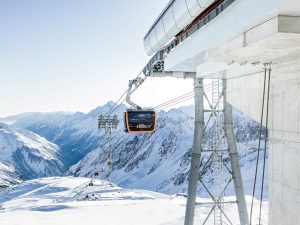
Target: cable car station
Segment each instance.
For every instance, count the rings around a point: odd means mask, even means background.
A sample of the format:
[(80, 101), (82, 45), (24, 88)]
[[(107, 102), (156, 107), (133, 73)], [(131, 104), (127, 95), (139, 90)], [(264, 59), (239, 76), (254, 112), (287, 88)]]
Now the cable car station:
[[(214, 133), (213, 142), (214, 142), (212, 159), (216, 172), (222, 167), (222, 145), (226, 143), (231, 165), (229, 171), (232, 175), (235, 190), (238, 212), (241, 225), (254, 225), (253, 210), (253, 199), (256, 191), (257, 173), (256, 167), (251, 207), (247, 207), (232, 120), (232, 107), (236, 108), (256, 121), (263, 127), (268, 129), (263, 150), (262, 186), (260, 196), (261, 203), (264, 190), (263, 181), (267, 172), (269, 179), (269, 225), (299, 225), (300, 200), (299, 179), (300, 164), (297, 160), (300, 146), (300, 132), (299, 128), (300, 114), (299, 90), (300, 70), (300, 5), (298, 0), (271, 0), (265, 1), (253, 0), (171, 0), (163, 10), (145, 35), (144, 42), (145, 51), (151, 58), (143, 69), (143, 77), (140, 75), (129, 82), (126, 101), (130, 106), (124, 114), (125, 132), (154, 132), (156, 128), (156, 114), (154, 108), (150, 109), (142, 108), (131, 101), (130, 96), (148, 77), (173, 77), (194, 80), (195, 119), (194, 136), (184, 225), (194, 225), (195, 207), (200, 204), (196, 200), (198, 186), (201, 181), (200, 161), (202, 149), (202, 142), (206, 127), (204, 119), (204, 112), (211, 112), (210, 118), (217, 124)], [(213, 208), (206, 217), (214, 215), (214, 225), (231, 223), (223, 210), (225, 206), (222, 200), (223, 192), (218, 197), (211, 195)], [(209, 92), (205, 91), (204, 81), (213, 80)], [(266, 171), (267, 139), (268, 137), (269, 171)], [(262, 134), (260, 132), (257, 162), (260, 156)], [(260, 203), (258, 224), (261, 225), (261, 205)], [(208, 102), (210, 110), (204, 109), (204, 101)]]

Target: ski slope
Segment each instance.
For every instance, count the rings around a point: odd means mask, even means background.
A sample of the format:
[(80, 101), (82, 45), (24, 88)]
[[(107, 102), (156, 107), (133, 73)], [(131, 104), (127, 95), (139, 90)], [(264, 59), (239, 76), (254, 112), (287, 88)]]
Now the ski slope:
[[(183, 224), (186, 198), (179, 195), (166, 195), (154, 192), (134, 189), (124, 189), (116, 186), (105, 181), (95, 180), (93, 186), (88, 186), (90, 179), (86, 178), (62, 177), (51, 177), (27, 181), (8, 189), (4, 192), (0, 192), (0, 202), (1, 208), (0, 213), (1, 225), (21, 225), (25, 224), (32, 225), (149, 225), (176, 225)], [(197, 207), (195, 224), (201, 224), (207, 214), (211, 208), (210, 204)], [(227, 205), (225, 210), (227, 215), (232, 219), (233, 224), (238, 224), (237, 208), (235, 204)], [(197, 201), (202, 202), (206, 202), (210, 199), (199, 199)], [(232, 196), (225, 199), (228, 200), (233, 200)], [(264, 202), (264, 210), (268, 206)], [(265, 211), (264, 213), (264, 221), (266, 220)], [(250, 203), (250, 197), (246, 198)], [(206, 224), (212, 224), (211, 220)]]

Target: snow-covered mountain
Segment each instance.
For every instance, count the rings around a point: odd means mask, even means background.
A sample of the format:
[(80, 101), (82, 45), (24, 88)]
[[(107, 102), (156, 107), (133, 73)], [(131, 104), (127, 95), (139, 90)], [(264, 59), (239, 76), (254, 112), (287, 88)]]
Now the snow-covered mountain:
[[(193, 135), (194, 119), (192, 115), (193, 106), (177, 109), (173, 109), (167, 112), (162, 111), (158, 113), (157, 130), (155, 133), (134, 134), (126, 134), (119, 130), (115, 131), (113, 135), (113, 168), (112, 181), (123, 187), (146, 189), (171, 194), (187, 191), (187, 184), (190, 165), (190, 161)], [(240, 113), (234, 110), (234, 125), (239, 153), (241, 157), (241, 163), (246, 192), (250, 195), (252, 188), (252, 184), (254, 169), (254, 159), (255, 159), (259, 133), (259, 124), (246, 117)], [(98, 148), (86, 155), (83, 159), (73, 166), (67, 172), (68, 175), (92, 177), (97, 173), (101, 179), (107, 178), (109, 172), (108, 163), (108, 143), (102, 147)], [(203, 180), (211, 187), (213, 183), (211, 164), (204, 172)], [(208, 135), (204, 141), (204, 149), (208, 149), (209, 143), (209, 133), (213, 132), (208, 128)], [(209, 157), (210, 151), (203, 154), (201, 165), (203, 166)], [(228, 154), (225, 154), (225, 161), (230, 169)], [(232, 184), (228, 190), (227, 194), (234, 194)], [(205, 194), (203, 188), (199, 187), (199, 194)], [(224, 170), (224, 180), (228, 178)]]
[(16, 183), (17, 180), (22, 179), (28, 179), (40, 177), (57, 175), (62, 173), (63, 169), (63, 165), (59, 158), (59, 147), (40, 136), (24, 129), (17, 129), (4, 123), (0, 123), (0, 172), (0, 178), (3, 182), (0, 184)]
[[(100, 180), (93, 180), (93, 186), (89, 185), (90, 179), (86, 178), (66, 177), (52, 177), (27, 181), (13, 187), (7, 189), (0, 194), (0, 205), (1, 225), (29, 224), (32, 225), (51, 225), (55, 224), (62, 225), (80, 225), (84, 224), (93, 225), (156, 225), (176, 225), (183, 224), (184, 220), (185, 207), (186, 199), (178, 194), (172, 196), (145, 190), (121, 188), (113, 184)], [(196, 207), (195, 216), (195, 224), (202, 224), (211, 209), (211, 204), (203, 204)], [(227, 215), (233, 224), (239, 224), (238, 217), (237, 204), (226, 204), (225, 210)], [(263, 221), (267, 224), (267, 202), (263, 201), (262, 215)], [(258, 206), (259, 202), (254, 200), (254, 219), (258, 214)], [(197, 198), (197, 202), (205, 203), (212, 200), (205, 198)], [(213, 216), (205, 223), (208, 225), (214, 225)], [(250, 197), (246, 196), (248, 207), (250, 207), (251, 201)], [(224, 201), (233, 201), (235, 197), (226, 197)]]
[[(86, 154), (100, 146), (104, 137), (104, 132), (99, 132), (97, 126), (97, 120), (99, 114), (107, 112), (114, 104), (113, 102), (109, 102), (105, 105), (97, 108), (86, 114), (81, 112), (73, 113), (60, 112), (54, 113), (29, 113), (0, 119), (0, 121), (12, 121), (15, 127), (26, 129), (35, 133), (60, 146), (60, 156), (66, 168), (76, 163), (83, 158)], [(118, 109), (119, 116), (122, 116), (122, 112), (125, 110), (125, 106), (121, 105)]]
[[(113, 182), (123, 187), (145, 189), (167, 193), (185, 192), (187, 188), (187, 182), (190, 163), (194, 124), (194, 106), (173, 109), (167, 112), (161, 110), (158, 114), (157, 131), (153, 133), (139, 134), (130, 134), (124, 133), (123, 121), (123, 113), (127, 107), (120, 105), (116, 111), (119, 117), (120, 123), (117, 130), (113, 132), (113, 171), (112, 178)], [(42, 136), (60, 146), (59, 152), (65, 166), (73, 166), (67, 171), (67, 175), (93, 177), (95, 172), (99, 173), (99, 178), (106, 178), (108, 173), (107, 140), (104, 131), (99, 131), (97, 127), (98, 114), (109, 112), (114, 103), (110, 102), (105, 105), (97, 108), (86, 114), (82, 113), (63, 113), (37, 114), (15, 120), (14, 126), (25, 128)], [(259, 131), (259, 125), (238, 111), (234, 111), (233, 119), (235, 131), (245, 185), (246, 193), (251, 194), (255, 160)], [(204, 181), (212, 186), (212, 171), (210, 165), (204, 172)], [(202, 166), (206, 162), (210, 153), (203, 153)], [(206, 148), (209, 142), (209, 131), (205, 142)], [(233, 194), (233, 189), (231, 185), (227, 194)], [(230, 168), (227, 154), (224, 159)], [(203, 193), (201, 187), (198, 193)]]

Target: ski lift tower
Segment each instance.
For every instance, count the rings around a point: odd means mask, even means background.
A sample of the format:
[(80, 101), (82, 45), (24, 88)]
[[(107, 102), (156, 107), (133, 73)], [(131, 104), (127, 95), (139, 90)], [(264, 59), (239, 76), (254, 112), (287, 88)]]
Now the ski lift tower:
[(105, 131), (105, 132), (110, 134), (112, 129), (116, 129), (118, 124), (118, 120), (117, 115), (112, 116), (108, 115), (103, 115), (101, 114), (98, 119), (98, 129), (104, 129)]
[(111, 138), (112, 130), (113, 130), (117, 129), (118, 121), (117, 115), (112, 116), (108, 115), (103, 115), (101, 114), (98, 119), (98, 129), (104, 129), (108, 139), (109, 147), (109, 160), (108, 164), (110, 172), (109, 173), (109, 180), (111, 183), (111, 177), (113, 165), (112, 156), (112, 143)]
[[(224, 15), (224, 11), (236, 1), (232, 0), (193, 0), (189, 1), (179, 0), (171, 0), (150, 28), (144, 38), (145, 51), (149, 56), (153, 55), (143, 71), (145, 76), (162, 77), (190, 78), (194, 80), (195, 118), (194, 136), (191, 161), (191, 166), (189, 175), (188, 192), (184, 225), (193, 225), (194, 221), (196, 201), (198, 186), (201, 181), (202, 172), (200, 166), (200, 159), (203, 151), (202, 146), (202, 142), (206, 125), (204, 119), (204, 103), (205, 93), (201, 71), (198, 72), (196, 65), (200, 64), (210, 56), (207, 50), (209, 44), (205, 45), (202, 42), (217, 38), (215, 30), (211, 36), (205, 35), (198, 39), (193, 38), (194, 33), (203, 34), (204, 30), (210, 22), (220, 15)], [(249, 222), (245, 197), (237, 150), (232, 121), (232, 110), (231, 105), (226, 102), (226, 81), (222, 81), (226, 74), (222, 73), (216, 74), (213, 71), (208, 78), (218, 78), (216, 87), (213, 91), (213, 107), (210, 111), (217, 123), (221, 122), (224, 124), (218, 124), (219, 129), (215, 131), (213, 151), (213, 162), (216, 172), (220, 171), (223, 164), (221, 153), (223, 146), (223, 139), (225, 139), (228, 146), (227, 150), (230, 160), (231, 173), (235, 189), (240, 225), (249, 225)], [(222, 222), (222, 218), (216, 218), (222, 211), (222, 193), (216, 198), (211, 195), (215, 211), (215, 225), (226, 224)], [(223, 102), (223, 106), (219, 108), (219, 95), (222, 94)], [(198, 41), (196, 46), (189, 46), (190, 42), (195, 40)], [(197, 48), (205, 48), (196, 55), (195, 48)], [(188, 54), (195, 58), (185, 58), (185, 60), (179, 61)], [(220, 93), (220, 85), (224, 91)], [(224, 119), (220, 120), (220, 115), (223, 115)], [(215, 68), (205, 68), (209, 71)], [(225, 213), (222, 214), (226, 217)]]

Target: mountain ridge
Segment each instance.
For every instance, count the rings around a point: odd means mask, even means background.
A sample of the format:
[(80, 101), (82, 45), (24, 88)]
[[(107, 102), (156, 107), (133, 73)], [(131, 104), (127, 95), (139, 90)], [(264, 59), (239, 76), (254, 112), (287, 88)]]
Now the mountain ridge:
[(9, 125), (0, 122), (0, 147), (1, 151), (0, 158), (0, 162), (5, 166), (1, 166), (8, 172), (10, 169), (11, 174), (19, 173), (17, 177), (11, 176), (17, 181), (20, 179), (30, 179), (39, 177), (44, 176), (50, 176), (57, 175), (63, 171), (63, 165), (59, 159), (59, 148), (56, 144), (51, 143), (44, 138), (34, 133), (27, 130), (22, 129), (18, 129)]
[[(126, 134), (122, 123), (120, 123), (117, 129), (113, 133), (113, 161), (114, 171), (112, 178), (114, 182), (123, 187), (132, 188), (134, 187), (167, 193), (186, 192), (187, 184), (189, 170), (194, 126), (194, 106), (183, 107), (170, 109), (169, 111), (159, 111), (157, 114), (157, 132), (150, 134)], [(60, 115), (42, 116), (32, 121), (28, 118), (17, 121), (14, 126), (26, 128), (44, 137), (48, 140), (55, 143), (60, 146), (60, 150), (65, 168), (69, 168), (66, 175), (92, 177), (95, 169), (99, 172), (101, 179), (107, 179), (107, 154), (104, 153), (100, 146), (107, 146), (107, 137), (104, 131), (97, 128), (97, 120), (99, 114), (106, 114), (116, 103), (109, 102), (103, 106), (99, 106), (88, 113), (76, 113), (69, 115)], [(233, 120), (236, 139), (247, 193), (250, 194), (252, 179), (252, 175), (249, 171), (253, 169), (257, 146), (257, 142), (259, 134), (259, 124), (244, 115), (236, 110), (233, 110)], [(126, 109), (126, 105), (119, 105), (115, 112), (122, 121), (123, 113)], [(211, 167), (205, 170), (205, 179), (211, 186)], [(208, 153), (204, 153), (202, 159), (201, 164), (202, 166), (209, 157)], [(204, 139), (204, 145), (210, 145), (209, 137)], [(208, 128), (208, 136), (212, 134), (212, 130)], [(229, 166), (228, 154), (225, 160)], [(233, 193), (232, 185), (229, 192)], [(199, 188), (200, 193), (204, 188)], [(206, 113), (205, 117), (207, 120), (208, 116)]]

